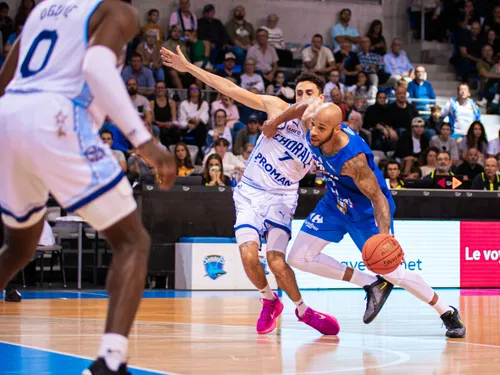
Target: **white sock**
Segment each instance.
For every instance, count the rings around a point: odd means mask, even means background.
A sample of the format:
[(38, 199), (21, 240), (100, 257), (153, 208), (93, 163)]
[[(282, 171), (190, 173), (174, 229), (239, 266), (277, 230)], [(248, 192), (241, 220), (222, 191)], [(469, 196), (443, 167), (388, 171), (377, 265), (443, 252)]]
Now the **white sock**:
[(260, 290), (259, 291), (264, 299), (270, 300), (274, 300), (275, 298), (274, 294), (271, 289), (268, 283), (266, 286), (266, 287)]
[(303, 316), (308, 307), (303, 301), (302, 297), (299, 301), (293, 303), (296, 305), (296, 306), (300, 317), (304, 317)]
[(500, 96), (499, 94), (495, 94), (495, 96), (492, 102), (496, 104), (499, 104), (500, 100)]
[(448, 311), (450, 311), (453, 309), (440, 297), (439, 296), (437, 302), (433, 305), (432, 306), (439, 314), (440, 316)]
[(377, 279), (376, 277), (360, 271), (355, 269), (353, 269), (353, 274), (349, 282), (361, 287), (363, 287), (367, 285), (370, 285), (376, 281)]
[(103, 336), (98, 356), (104, 358), (106, 364), (111, 371), (117, 371), (122, 363), (126, 363), (128, 352), (128, 339), (122, 335), (111, 333), (107, 333)]

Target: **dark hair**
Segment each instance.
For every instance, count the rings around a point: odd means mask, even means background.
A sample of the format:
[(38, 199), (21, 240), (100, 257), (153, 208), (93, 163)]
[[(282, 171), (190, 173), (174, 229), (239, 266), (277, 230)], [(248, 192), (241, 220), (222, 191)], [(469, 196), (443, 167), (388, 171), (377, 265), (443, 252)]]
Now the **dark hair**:
[(217, 109), (214, 113), (214, 121), (217, 116), (217, 113), (221, 112), (224, 113), (224, 114), (227, 120), (227, 114), (225, 110), (223, 109)]
[(8, 9), (6, 10), (10, 9), (8, 4), (5, 2), (0, 2), (0, 10), (1, 10)]
[(110, 134), (113, 139), (113, 135), (112, 132), (107, 129), (104, 129), (100, 131), (99, 134), (100, 136), (104, 134)]
[(134, 80), (138, 86), (138, 82), (136, 78), (135, 77), (131, 77), (127, 79), (126, 84), (127, 86), (128, 84), (128, 82), (132, 80)]
[[(476, 148), (482, 153), (484, 152), (487, 145), (487, 139), (484, 126), (480, 121), (474, 121), (470, 126), (467, 132), (466, 137), (466, 142), (467, 148)], [(482, 133), (479, 137), (476, 142), (474, 133), (474, 129), (475, 125), (479, 125), (481, 127)]]
[(200, 90), (200, 94), (198, 103), (198, 107), (197, 110), (199, 110), (204, 101), (202, 96), (201, 94), (201, 90), (199, 86), (194, 82), (189, 85), (187, 93), (187, 101), (190, 102), (191, 98), (191, 92), (190, 87), (194, 85), (195, 86)]
[(451, 161), (451, 153), (449, 151), (445, 150), (440, 150), (437, 156), (440, 156), (438, 155), (445, 153), (443, 154), (447, 154)]
[(319, 39), (323, 40), (323, 36), (321, 34), (317, 33), (318, 34), (314, 34), (312, 39), (317, 38), (321, 38)]
[(420, 179), (421, 177), (422, 179), (422, 171), (419, 166), (413, 165), (415, 166), (412, 166), (408, 174), (417, 173)]
[[(220, 167), (221, 176), (224, 176), (223, 163), (223, 162), (220, 156), (216, 153), (209, 155), (206, 161), (205, 166), (203, 171), (203, 175), (204, 179), (208, 182), (210, 180), (209, 167), (209, 162), (214, 159), (215, 159), (220, 163), (221, 169)], [(224, 138), (220, 138), (217, 140), (225, 140)]]
[(430, 152), (433, 151), (436, 153), (436, 158), (438, 153), (439, 155), (439, 149), (436, 147), (431, 146), (431, 147), (426, 148), (421, 154), (420, 157), (420, 161), (419, 165), (423, 166), (427, 165), (427, 157)]
[[(194, 167), (192, 161), (190, 152), (186, 144), (182, 142), (180, 142), (175, 145), (174, 152), (174, 159), (176, 163), (177, 167), (177, 173), (178, 175), (179, 168), (183, 166), (184, 166), (189, 169), (193, 169)], [(178, 147), (180, 147), (181, 145), (186, 151), (186, 157), (184, 161), (180, 160), (177, 156), (176, 152)]]
[(350, 9), (348, 8), (344, 8), (339, 12), (339, 16), (344, 12), (346, 11), (349, 12), (350, 15), (352, 15), (352, 13)]
[(229, 147), (229, 141), (227, 139), (223, 138), (218, 138), (218, 139), (214, 141), (214, 147), (219, 146)]
[(262, 28), (261, 28), (257, 29), (257, 30), (255, 34), (256, 35), (261, 32), (265, 32), (268, 36), (269, 34), (269, 33), (266, 29)]
[(36, 5), (34, 0), (30, 0), (31, 4), (31, 9), (27, 11), (24, 7), (24, 1), (21, 1), (17, 10), (14, 21), (15, 27), (16, 29), (19, 25), (23, 25), (26, 21), (30, 13)]
[(386, 92), (384, 91), (378, 91), (376, 95), (376, 100), (378, 99), (379, 95), (383, 94), (387, 96), (386, 97), (388, 96)]
[[(363, 86), (365, 87), (367, 91), (369, 90), (371, 86), (371, 82), (370, 81), (367, 73), (363, 71), (359, 71), (357, 75), (356, 76), (356, 83), (357, 85), (357, 81), (360, 75), (364, 75), (366, 78), (366, 82)], [(359, 88), (356, 88), (356, 94), (358, 89)]]
[(443, 122), (440, 127), (440, 129), (444, 126), (448, 126), (450, 129), (451, 131), (452, 127), (451, 124), (448, 122)]
[(130, 60), (131, 62), (134, 57), (138, 57), (142, 60), (141, 61), (143, 60), (143, 56), (140, 54), (136, 52), (133, 52), (131, 55), (131, 56)]
[(374, 35), (375, 31), (375, 27), (379, 25), (381, 26), (380, 33), (379, 35), (382, 36), (383, 32), (383, 26), (381, 21), (377, 19), (372, 22), (366, 35), (366, 36), (370, 37)]
[(389, 165), (397, 165), (399, 170), (400, 168), (400, 163), (397, 161), (393, 159), (389, 159), (391, 160), (388, 160), (384, 167), (384, 178), (388, 178), (388, 169)]
[(297, 85), (301, 82), (310, 82), (316, 85), (321, 95), (323, 92), (323, 88), (324, 90), (325, 83), (323, 78), (315, 74), (307, 72), (303, 72), (305, 73), (302, 73), (297, 77), (295, 81), (295, 85)]
[(159, 10), (154, 8), (152, 10), (151, 8), (148, 12), (148, 17), (152, 15), (154, 12), (155, 14), (155, 12), (159, 14)]

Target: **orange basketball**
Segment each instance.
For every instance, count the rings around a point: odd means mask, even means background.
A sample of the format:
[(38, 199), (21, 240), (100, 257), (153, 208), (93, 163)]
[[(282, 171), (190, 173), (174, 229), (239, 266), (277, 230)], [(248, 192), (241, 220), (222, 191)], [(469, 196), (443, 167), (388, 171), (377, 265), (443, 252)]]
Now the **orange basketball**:
[(386, 234), (377, 234), (368, 239), (364, 245), (362, 251), (362, 257), (365, 264), (368, 269), (377, 274), (383, 275), (392, 272), (398, 268), (402, 261), (404, 256), (404, 253), (399, 243), (392, 235)]

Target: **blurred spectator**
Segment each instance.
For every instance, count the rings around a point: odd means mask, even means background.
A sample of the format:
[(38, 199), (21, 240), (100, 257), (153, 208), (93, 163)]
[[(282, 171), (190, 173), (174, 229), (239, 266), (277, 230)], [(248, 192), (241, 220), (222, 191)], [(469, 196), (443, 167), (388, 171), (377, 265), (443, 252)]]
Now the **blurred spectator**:
[[(201, 40), (198, 37), (198, 32), (195, 30), (185, 30), (185, 39), (189, 46), (190, 56), (190, 61), (196, 66), (206, 70), (212, 71), (213, 67), (209, 60), (211, 51), (210, 42)], [(203, 83), (201, 81), (197, 83), (200, 85)]]
[[(420, 99), (415, 102), (417, 110), (422, 111), (428, 111), (430, 106), (434, 102), (429, 101), (431, 100), (434, 101), (436, 98), (433, 88), (432, 84), (426, 80), (426, 72), (423, 66), (420, 65), (415, 68), (415, 79), (408, 83), (408, 89), (409, 97), (413, 99)], [(431, 99), (427, 100), (424, 99)]]
[(250, 59), (246, 59), (244, 66), (244, 74), (241, 75), (241, 87), (247, 90), (252, 91), (259, 94), (264, 92), (264, 82), (262, 76), (256, 73), (255, 74), (256, 66), (255, 60)]
[(352, 52), (352, 43), (346, 39), (341, 45), (340, 50), (334, 54), (334, 59), (337, 63), (337, 67), (341, 73), (341, 80), (346, 86), (350, 86), (356, 83), (356, 76), (358, 72), (362, 70), (357, 54), (354, 52)]
[(442, 123), (443, 124), (441, 107), (437, 105), (431, 105), (430, 108), (431, 112), (431, 116), (426, 121), (426, 127), (425, 125), (426, 130), (424, 134), (425, 135), (431, 138), (438, 133)]
[(330, 94), (331, 102), (332, 102), (341, 108), (344, 114), (345, 109), (345, 105), (342, 101), (343, 99), (343, 95), (339, 88), (338, 87), (334, 87), (330, 92)]
[(350, 115), (349, 113), (348, 124), (349, 128), (355, 132), (357, 134), (370, 146), (371, 142), (371, 136), (370, 132), (362, 128), (363, 126), (363, 119), (361, 114), (356, 111), (351, 111)]
[(384, 125), (385, 123), (385, 119), (387, 99), (387, 95), (384, 91), (379, 91), (376, 95), (376, 102), (372, 105), (367, 108), (364, 119), (364, 128), (370, 130), (376, 127), (377, 124)]
[(339, 23), (332, 27), (331, 33), (334, 45), (334, 50), (337, 51), (340, 47), (341, 43), (345, 40), (347, 40), (354, 44), (359, 43), (360, 39), (358, 30), (356, 28), (349, 26), (352, 14), (350, 9), (342, 9), (339, 14)]
[(355, 99), (355, 103), (354, 107), (355, 111), (361, 114), (363, 118), (367, 107), (367, 99), (362, 97), (356, 97)]
[(142, 61), (144, 66), (152, 70), (154, 73), (157, 81), (165, 81), (163, 66), (160, 53), (160, 47), (157, 43), (157, 33), (153, 30), (148, 30), (144, 35), (145, 41), (139, 44), (136, 49), (136, 52), (142, 56)]
[(105, 122), (101, 128), (101, 130), (108, 130), (112, 133), (113, 139), (113, 149), (121, 151), (127, 156), (129, 155), (132, 149), (132, 146), (125, 136), (118, 127), (111, 122), (109, 118), (106, 118)]
[(206, 186), (231, 186), (231, 180), (224, 171), (223, 162), (221, 158), (218, 154), (214, 153), (209, 156), (206, 161), (202, 177), (202, 184)]
[(214, 120), (213, 127), (208, 132), (206, 142), (206, 150), (210, 150), (213, 146), (215, 141), (220, 138), (224, 138), (229, 142), (228, 149), (230, 152), (232, 149), (232, 140), (231, 131), (227, 124), (227, 115), (224, 109), (217, 109), (214, 114)]
[(241, 152), (241, 154), (237, 156), (238, 159), (246, 165), (251, 154), (255, 146), (251, 143), (247, 143), (242, 147)]
[(463, 7), (463, 11), (467, 20), (469, 27), (471, 26), (473, 22), (479, 22), (481, 26), (482, 26), (484, 19), (484, 18), (479, 16), (479, 14), (475, 11), (474, 6), (474, 4), (472, 0), (465, 0)]
[(229, 142), (224, 138), (218, 138), (214, 143), (214, 148), (206, 155), (204, 160), (203, 165), (206, 165), (208, 160), (213, 153), (218, 154), (221, 159), (222, 159), (224, 167), (224, 174), (229, 177), (232, 177), (233, 173), (237, 172), (238, 173), (243, 172), (245, 167), (245, 163), (241, 162), (234, 154), (228, 151), (229, 146)]
[(26, 21), (29, 15), (35, 6), (35, 1), (33, 0), (21, 0), (21, 2), (16, 13), (16, 15), (14, 19), (14, 24), (17, 25), (24, 24)]
[(477, 69), (478, 73), (481, 83), (481, 89), (479, 93), (480, 100), (477, 104), (480, 106), (486, 106), (488, 101), (486, 96), (487, 96), (490, 89), (495, 85), (496, 85), (495, 95), (492, 104), (498, 107), (500, 100), (500, 72), (495, 72), (494, 66), (495, 62), (493, 59), (493, 48), (490, 44), (485, 44), (482, 49), (482, 57), (477, 63)]
[(469, 148), (467, 151), (467, 155), (465, 160), (461, 165), (457, 167), (455, 174), (465, 176), (465, 178), (469, 180), (473, 180), (477, 175), (482, 173), (485, 169), (480, 165), (478, 164), (480, 156), (480, 154), (478, 150), (474, 148)]
[(132, 56), (129, 66), (125, 66), (121, 74), (124, 81), (127, 82), (131, 79), (135, 79), (136, 83), (138, 86), (138, 94), (146, 96), (153, 95), (155, 88), (155, 80), (152, 73), (151, 69), (143, 66), (143, 58), (141, 54), (135, 53)]
[(456, 42), (459, 48), (460, 53), (456, 58), (456, 70), (462, 81), (467, 83), (470, 75), (475, 69), (475, 67), (481, 57), (481, 40), (479, 36), (481, 29), (479, 22), (473, 22), (469, 31), (467, 28), (466, 18), (464, 17), (459, 25), (459, 29), (456, 34)]
[(209, 42), (211, 47), (210, 60), (211, 64), (215, 66), (218, 62), (218, 57), (225, 45), (228, 45), (228, 37), (224, 26), (220, 20), (214, 17), (215, 15), (215, 7), (211, 4), (204, 5), (202, 18), (198, 19), (198, 36), (200, 40)]
[(179, 25), (180, 27), (181, 37), (183, 37), (186, 30), (197, 30), (197, 21), (194, 15), (190, 11), (190, 0), (179, 0), (179, 9), (171, 14), (169, 24), (170, 28), (175, 25)]
[(156, 82), (155, 99), (150, 101), (150, 106), (152, 110), (153, 118), (153, 122), (160, 128), (160, 139), (162, 144), (166, 146), (178, 143), (180, 140), (180, 130), (177, 124), (177, 110), (175, 101), (169, 98), (165, 82)]
[(429, 174), (436, 169), (437, 156), (439, 152), (439, 149), (431, 146), (431, 147), (426, 148), (421, 154), (420, 159), (420, 163), (419, 163), (422, 176), (425, 176)]
[(134, 78), (129, 78), (126, 82), (127, 89), (132, 102), (134, 106), (137, 110), (140, 116), (146, 124), (151, 125), (153, 119), (151, 110), (149, 102), (146, 97), (138, 93), (138, 81)]
[(459, 149), (461, 153), (461, 158), (466, 161), (467, 155), (467, 150), (471, 148), (475, 148), (485, 157), (487, 153), (488, 144), (484, 126), (480, 121), (474, 121), (470, 126), (468, 130), (464, 140), (459, 144)]
[(148, 12), (148, 23), (143, 26), (141, 30), (142, 34), (144, 35), (149, 31), (150, 31), (154, 32), (156, 39), (155, 38), (157, 46), (161, 46), (163, 42), (164, 38), (164, 33), (162, 28), (157, 24), (159, 20), (159, 11), (156, 9), (150, 9)]
[(451, 176), (455, 175), (451, 171), (452, 162), (449, 152), (445, 151), (440, 151), (437, 157), (437, 162), (436, 169), (423, 178), (432, 180), (436, 182), (438, 176)]
[(243, 146), (249, 143), (255, 146), (258, 139), (261, 133), (259, 118), (255, 115), (252, 115), (248, 118), (246, 127), (238, 132), (233, 149), (233, 153), (236, 155), (241, 155), (243, 148)]
[(155, 182), (155, 172), (151, 166), (138, 154), (137, 150), (133, 151), (128, 159), (127, 173), (127, 177), (131, 184), (137, 183), (154, 184)]
[(500, 40), (497, 35), (494, 29), (489, 29), (481, 44), (483, 45), (488, 44), (492, 46), (493, 48), (493, 57), (495, 61), (497, 61), (499, 57), (500, 53)]
[(500, 130), (499, 128), (498, 134), (498, 138), (496, 138), (490, 141), (488, 145), (487, 153), (488, 157), (496, 157), (494, 156), (500, 153)]
[(384, 71), (384, 61), (381, 55), (371, 51), (370, 46), (370, 39), (367, 37), (362, 37), (360, 44), (360, 52), (358, 52), (358, 59), (363, 71), (367, 74), (372, 85), (377, 89), (377, 86), (384, 87), (393, 87), (396, 79)]
[(293, 56), (292, 52), (288, 49), (286, 44), (284, 40), (283, 31), (277, 25), (280, 18), (275, 14), (270, 14), (267, 19), (267, 25), (260, 27), (268, 32), (268, 44), (276, 49), (278, 55), (279, 61), (279, 65), (285, 67), (293, 67)]
[(407, 101), (407, 89), (403, 86), (398, 86), (395, 91), (396, 101), (388, 105), (385, 118), (386, 124), (390, 126), (396, 130), (400, 136), (405, 130), (409, 130), (413, 119), (418, 116), (418, 112), (415, 106)]
[(406, 179), (422, 179), (422, 174), (421, 170), (417, 165), (413, 165), (413, 167), (411, 167), (409, 172), (406, 177)]
[(245, 60), (246, 53), (250, 47), (254, 44), (254, 29), (251, 23), (245, 20), (245, 8), (242, 6), (237, 6), (234, 10), (233, 19), (226, 23), (226, 31), (229, 38), (229, 42), (233, 45), (232, 51), (236, 56), (236, 60), (237, 64), (242, 65)]
[(369, 29), (366, 35), (370, 40), (371, 46), (373, 52), (383, 56), (387, 53), (386, 41), (383, 35), (383, 28), (381, 20), (374, 20), (371, 24)]
[(343, 121), (348, 121), (349, 116), (352, 110), (353, 111), (354, 110), (355, 102), (355, 96), (353, 92), (349, 91), (345, 93), (344, 98), (344, 106), (340, 107), (343, 113)]
[(384, 173), (384, 177), (389, 180), (389, 187), (393, 189), (397, 189), (404, 188), (404, 182), (400, 177), (401, 172), (400, 169), (400, 164), (395, 160), (388, 160), (387, 164), (385, 166)]
[(368, 76), (364, 71), (360, 71), (357, 75), (357, 80), (355, 85), (348, 87), (348, 91), (354, 93), (355, 97), (359, 98), (363, 98), (367, 100), (370, 104), (374, 103), (377, 91), (377, 87), (371, 84), (370, 79), (369, 81)]
[[(163, 43), (163, 47), (177, 54), (176, 47), (180, 46), (181, 51), (185, 57), (189, 60), (189, 53), (186, 42), (183, 40), (181, 40), (181, 27), (178, 25), (174, 25), (170, 27), (169, 35), (169, 39)], [(175, 88), (182, 89), (183, 85), (181, 77), (186, 77), (186, 73), (181, 73), (174, 69), (165, 67), (165, 69), (172, 83)]]
[(303, 49), (301, 53), (304, 66), (305, 70), (309, 71), (311, 73), (321, 74), (328, 75), (329, 72), (335, 68), (335, 60), (332, 51), (328, 48), (323, 45), (323, 38), (321, 34), (315, 34), (312, 39), (312, 42), (310, 46)]
[(345, 88), (344, 84), (340, 82), (340, 71), (336, 68), (330, 72), (329, 76), (329, 80), (326, 84), (324, 88), (325, 101), (328, 102), (332, 102), (331, 92), (333, 88), (337, 87), (340, 91), (341, 95), (343, 96), (345, 89)]
[(441, 0), (411, 0), (411, 6), (412, 18), (415, 23), (414, 38), (420, 40), (421, 34), (422, 6), (424, 10), (424, 23), (425, 40), (437, 40), (441, 41), (444, 37), (443, 29), (438, 21), (441, 9)]
[(408, 81), (412, 80), (414, 77), (414, 69), (408, 58), (406, 53), (403, 49), (403, 43), (402, 39), (398, 38), (394, 38), (391, 45), (391, 51), (384, 55), (385, 71), (391, 75), (394, 75), (396, 80), (403, 78)]
[(416, 117), (412, 120), (411, 127), (411, 132), (405, 132), (398, 141), (394, 157), (402, 160), (403, 168), (403, 175), (406, 175), (420, 156), (422, 151), (426, 149), (429, 145), (429, 142), (423, 135), (425, 127), (425, 121), (420, 117)]
[(5, 2), (0, 2), (0, 31), (2, 38), (2, 44), (6, 44), (8, 38), (11, 33), (12, 33), (13, 29), (13, 23), (12, 19), (8, 16), (9, 10), (9, 5)]
[(175, 145), (174, 156), (175, 161), (177, 166), (177, 176), (183, 177), (189, 175), (194, 172), (195, 169), (192, 161), (190, 151), (185, 143), (180, 142)]
[(498, 162), (495, 158), (491, 157), (485, 160), (484, 173), (481, 173), (474, 178), (472, 184), (472, 189), (481, 190), (489, 190), (491, 191), (496, 190), (500, 190), (500, 176), (497, 172), (498, 166)]
[(205, 144), (207, 131), (206, 128), (209, 118), (209, 107), (207, 102), (202, 99), (200, 89), (198, 85), (193, 83), (189, 87), (186, 100), (182, 101), (179, 107), (179, 123), (185, 144), (197, 145), (200, 149)]
[(468, 84), (463, 83), (458, 86), (457, 93), (457, 98), (451, 98), (446, 104), (443, 110), (443, 117), (449, 117), (449, 122), (452, 128), (452, 133), (454, 137), (458, 139), (465, 135), (472, 122), (481, 120), (481, 113), (476, 103), (470, 97), (470, 92)]
[(435, 147), (440, 151), (445, 151), (449, 153), (452, 160), (455, 164), (459, 159), (457, 140), (451, 137), (452, 129), (449, 123), (446, 122), (441, 124), (441, 126), (439, 130), (439, 134), (433, 137), (430, 142), (430, 146)]
[(277, 71), (278, 67), (278, 56), (274, 47), (268, 45), (268, 32), (264, 29), (258, 29), (256, 33), (256, 44), (252, 45), (247, 51), (246, 60), (250, 59), (256, 61), (256, 70), (260, 72), (265, 80), (269, 83), (272, 82)]
[(212, 124), (215, 124), (215, 115), (216, 111), (220, 109), (224, 110), (226, 117), (227, 126), (229, 129), (233, 129), (235, 123), (239, 121), (240, 117), (239, 112), (237, 107), (234, 103), (234, 100), (231, 98), (222, 94), (219, 94), (217, 100), (212, 103), (211, 108), (212, 120)]
[(16, 23), (15, 26), (14, 31), (8, 36), (6, 44), (8, 44), (12, 45), (18, 38), (20, 36), (24, 26), (24, 23)]
[(120, 151), (112, 149), (113, 143), (113, 136), (111, 132), (111, 131), (105, 129), (100, 131), (100, 137), (103, 142), (107, 145), (108, 145), (111, 150), (112, 154), (115, 159), (119, 164), (123, 172), (127, 172), (127, 163), (124, 155), (122, 151)]
[(282, 71), (278, 71), (275, 76), (275, 78), (273, 82), (267, 86), (266, 90), (266, 94), (275, 96), (279, 97), (285, 101), (289, 102), (293, 101), (294, 97), (295, 97), (295, 93), (293, 89), (287, 86), (285, 75)]
[(493, 12), (493, 16), (491, 20), (485, 26), (485, 31), (489, 31), (487, 30), (492, 29), (496, 32), (496, 35), (500, 35), (500, 5), (498, 5), (494, 7)]
[(231, 52), (229, 52), (225, 54), (224, 59), (224, 68), (216, 71), (216, 74), (222, 77), (227, 78), (232, 78), (238, 83), (236, 84), (240, 84), (241, 80), (240, 74), (233, 71), (235, 66), (236, 59), (235, 55)]

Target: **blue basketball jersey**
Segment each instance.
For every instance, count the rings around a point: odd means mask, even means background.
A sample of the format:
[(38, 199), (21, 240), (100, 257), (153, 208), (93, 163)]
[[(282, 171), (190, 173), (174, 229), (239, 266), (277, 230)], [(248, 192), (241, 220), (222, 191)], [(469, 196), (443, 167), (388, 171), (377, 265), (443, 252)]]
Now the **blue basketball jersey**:
[(382, 192), (386, 197), (390, 205), (391, 213), (395, 212), (395, 205), (382, 173), (374, 161), (373, 154), (371, 150), (364, 140), (345, 124), (341, 124), (341, 128), (349, 137), (349, 143), (336, 154), (331, 156), (326, 156), (322, 155), (320, 148), (312, 146), (310, 142), (310, 131), (307, 135), (307, 140), (318, 167), (324, 175), (326, 183), (327, 193), (323, 200), (326, 205), (331, 212), (355, 222), (363, 220), (374, 216), (371, 200), (360, 191), (351, 177), (341, 175), (341, 169), (345, 162), (362, 153), (365, 154), (369, 166), (375, 174)]

